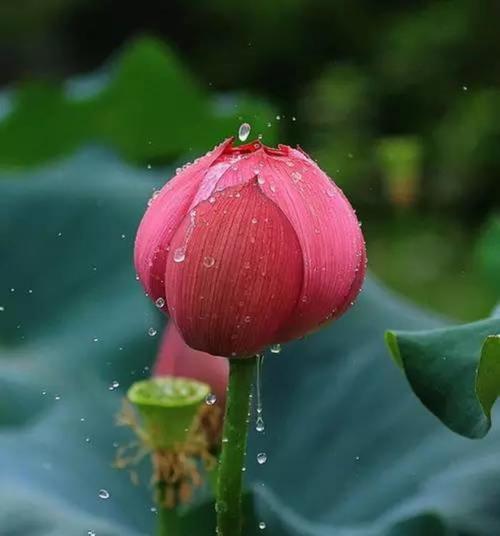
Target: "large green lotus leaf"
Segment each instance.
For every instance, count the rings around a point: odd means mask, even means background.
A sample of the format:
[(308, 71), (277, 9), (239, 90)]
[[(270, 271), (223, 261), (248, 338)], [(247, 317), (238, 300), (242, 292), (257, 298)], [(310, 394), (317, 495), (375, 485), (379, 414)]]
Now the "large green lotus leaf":
[(488, 432), (491, 426), (491, 409), (500, 392), (500, 317), (493, 318), (469, 324), (415, 332), (387, 332), (386, 339), (394, 360), (404, 371), (413, 390), (426, 407), (453, 431), (470, 438), (481, 438)]
[[(140, 486), (132, 486), (126, 474), (111, 467), (116, 446), (132, 439), (127, 431), (113, 425), (124, 391), (136, 379), (147, 374), (159, 339), (146, 334), (150, 326), (161, 328), (163, 320), (145, 296), (135, 278), (131, 261), (134, 232), (150, 194), (162, 183), (159, 173), (127, 166), (106, 152), (88, 149), (63, 162), (30, 173), (0, 174), (0, 307), (0, 534), (7, 536), (82, 536), (93, 530), (99, 536), (135, 536), (152, 534), (154, 523), (147, 465), (143, 468)], [(399, 329), (430, 329), (440, 323), (402, 302), (370, 280), (356, 305), (345, 317), (312, 336), (285, 346), (281, 355), (266, 357), (263, 379), (265, 434), (252, 431), (248, 457), (247, 481), (254, 494), (255, 519), (250, 516), (245, 535), (268, 534), (279, 536), (346, 536), (487, 535), (500, 534), (500, 463), (498, 455), (499, 433), (494, 429), (484, 441), (474, 443), (449, 432), (411, 393), (403, 376), (386, 357), (383, 335), (387, 327)], [(213, 534), (213, 509), (200, 496), (197, 507), (186, 515), (186, 535), (201, 536)], [(268, 462), (261, 466), (255, 461), (257, 452), (267, 452)], [(109, 499), (98, 498), (99, 489), (109, 490)], [(114, 379), (121, 384), (117, 390), (108, 390)], [(267, 523), (264, 533), (258, 529), (258, 520)]]
[(0, 104), (0, 167), (17, 168), (34, 165), (64, 155), (85, 143), (97, 141), (110, 146), (132, 161), (141, 162), (168, 162), (189, 150), (193, 156), (231, 134), (235, 135), (242, 120), (250, 122), (255, 134), (264, 133), (266, 143), (274, 143), (276, 126), (267, 127), (268, 118), (274, 114), (266, 103), (243, 95), (216, 99), (200, 87), (188, 72), (183, 69), (170, 49), (160, 41), (144, 36), (128, 43), (119, 57), (108, 64), (105, 70), (60, 84), (35, 82), (26, 84), (4, 96)]

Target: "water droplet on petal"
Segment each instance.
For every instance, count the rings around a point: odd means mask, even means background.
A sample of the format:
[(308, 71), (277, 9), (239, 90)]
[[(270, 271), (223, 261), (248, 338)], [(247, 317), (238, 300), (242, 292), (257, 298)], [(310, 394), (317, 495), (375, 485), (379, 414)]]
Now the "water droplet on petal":
[(267, 459), (267, 454), (263, 452), (257, 454), (257, 462), (261, 465), (266, 463)]
[(214, 393), (210, 393), (206, 396), (205, 400), (206, 404), (211, 406), (215, 404), (217, 400), (216, 396)]
[(211, 204), (215, 203), (216, 200), (215, 197), (211, 196), (208, 200)]
[(247, 315), (248, 316), (245, 316), (243, 320), (244, 320), (245, 323), (250, 323), (251, 321), (251, 317)]
[(215, 259), (214, 258), (210, 256), (206, 256), (205, 258), (204, 256), (203, 265), (208, 268), (209, 268), (213, 267), (215, 263)]
[(265, 183), (265, 179), (261, 176), (260, 175), (257, 179), (257, 181), (259, 185), (263, 185)]
[(174, 252), (173, 258), (174, 262), (179, 263), (180, 263), (184, 261), (186, 256), (186, 252), (184, 247), (180, 247), (182, 248), (177, 248)]
[(105, 489), (100, 489), (98, 494), (99, 498), (103, 499), (107, 499), (110, 497), (110, 493)]
[(273, 344), (270, 349), (271, 353), (276, 354), (280, 354), (282, 350), (282, 348), (280, 344)]
[(238, 134), (239, 140), (243, 142), (246, 141), (249, 135), (251, 130), (251, 126), (247, 123), (243, 123), (239, 128)]
[(295, 171), (291, 173), (291, 176), (293, 180), (296, 184), (298, 182), (302, 179), (302, 175), (299, 172)]
[(157, 330), (153, 327), (150, 327), (148, 330), (148, 335), (152, 337), (153, 337), (157, 334)]
[(160, 297), (155, 301), (155, 303), (156, 307), (160, 309), (164, 307), (165, 303), (165, 302), (164, 298)]
[(252, 218), (251, 222), (252, 224), (256, 224), (258, 222), (257, 218), (253, 217), (255, 218)]

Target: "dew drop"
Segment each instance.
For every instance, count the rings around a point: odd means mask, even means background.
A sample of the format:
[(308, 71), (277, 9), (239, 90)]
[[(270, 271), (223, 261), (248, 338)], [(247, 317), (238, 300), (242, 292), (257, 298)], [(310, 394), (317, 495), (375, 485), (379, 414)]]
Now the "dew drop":
[(245, 323), (250, 323), (251, 321), (251, 316), (247, 315), (243, 318), (243, 319)]
[(269, 129), (272, 125), (272, 123), (270, 122), (269, 123), (268, 121), (267, 126)]
[(251, 130), (251, 126), (247, 123), (243, 123), (239, 128), (238, 135), (239, 140), (243, 142), (246, 141), (249, 135)]
[(215, 404), (217, 400), (216, 396), (214, 393), (210, 393), (206, 396), (205, 400), (206, 404), (210, 406), (211, 406)]
[(292, 116), (292, 121), (296, 121), (296, 117), (294, 116)]
[(291, 173), (291, 176), (293, 180), (296, 184), (298, 182), (302, 179), (302, 175), (299, 172), (295, 171)]
[(0, 312), (4, 312), (5, 311), (5, 307), (4, 306), (0, 306)]
[(257, 359), (256, 368), (256, 411), (257, 415), (256, 422), (256, 430), (259, 432), (263, 432), (265, 428), (264, 421), (262, 415), (263, 410), (262, 399), (262, 371), (264, 355), (259, 353), (256, 358)]
[(61, 396), (59, 395), (55, 395), (54, 398), (54, 400), (59, 401), (61, 398)]
[(214, 258), (210, 256), (206, 256), (205, 258), (204, 256), (203, 264), (206, 268), (210, 268), (214, 266), (215, 262), (215, 260)]
[(259, 522), (258, 526), (260, 530), (264, 530), (266, 527), (266, 523), (264, 521), (260, 521), (262, 522)]
[(88, 536), (96, 536), (96, 532), (92, 530), (88, 530), (87, 535)]
[(267, 459), (267, 454), (263, 452), (257, 454), (257, 462), (261, 465), (266, 463)]
[(270, 349), (271, 353), (276, 354), (280, 354), (282, 350), (282, 348), (280, 344), (273, 344)]
[(251, 223), (254, 224), (256, 224), (258, 222), (257, 217), (256, 219), (255, 217), (251, 219)]
[(155, 303), (156, 307), (160, 309), (164, 307), (165, 303), (165, 302), (164, 298), (160, 297), (155, 301)]
[(110, 497), (110, 493), (105, 489), (100, 489), (98, 494), (99, 498), (104, 499), (104, 500), (109, 498)]
[(468, 86), (464, 85), (463, 87), (462, 85), (462, 90), (464, 91), (468, 91)]
[(183, 262), (185, 259), (186, 255), (185, 248), (181, 247), (182, 248), (177, 248), (174, 252), (173, 258), (174, 262), (179, 263)]
[(229, 441), (227, 437), (223, 437), (222, 439), (222, 443), (226, 444), (226, 443), (230, 442)]
[(157, 330), (153, 327), (150, 327), (148, 330), (148, 335), (152, 337), (153, 337), (157, 334)]
[(216, 200), (215, 197), (211, 196), (208, 200), (211, 204), (215, 203)]
[(276, 115), (276, 120), (281, 120), (281, 116), (280, 115)]

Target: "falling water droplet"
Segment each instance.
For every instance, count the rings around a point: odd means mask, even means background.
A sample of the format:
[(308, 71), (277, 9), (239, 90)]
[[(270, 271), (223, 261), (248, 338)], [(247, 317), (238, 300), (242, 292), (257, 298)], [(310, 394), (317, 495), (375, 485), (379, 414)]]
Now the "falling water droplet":
[(174, 252), (173, 258), (174, 262), (179, 263), (183, 262), (185, 259), (186, 255), (185, 248), (181, 247), (182, 248), (177, 248)]
[(206, 256), (205, 258), (204, 256), (203, 265), (208, 268), (209, 268), (213, 267), (215, 263), (215, 259), (214, 258), (210, 256)]
[(264, 521), (260, 521), (262, 522), (259, 522), (258, 526), (260, 530), (264, 530), (266, 527), (266, 523)]
[(256, 431), (261, 432), (263, 432), (265, 429), (265, 425), (262, 417), (259, 415), (256, 420)]
[(98, 494), (99, 498), (103, 499), (107, 499), (110, 497), (110, 493), (105, 489), (100, 489)]
[(153, 327), (150, 327), (148, 330), (148, 335), (152, 337), (153, 337), (157, 334), (157, 330)]
[(165, 303), (165, 302), (164, 298), (160, 297), (155, 301), (155, 303), (156, 307), (160, 309), (164, 307)]
[(249, 135), (251, 130), (251, 126), (247, 123), (243, 123), (239, 128), (238, 135), (239, 140), (243, 142), (246, 141)]
[[(262, 415), (263, 410), (262, 401), (261, 391), (262, 387), (262, 370), (263, 364), (264, 354), (257, 354), (256, 373), (256, 411), (257, 415), (256, 422), (256, 430), (259, 432), (263, 432), (265, 428), (265, 424)], [(264, 463), (263, 461), (258, 463)]]
[(111, 392), (112, 391), (119, 387), (119, 382), (116, 380), (114, 380), (108, 388)]
[(261, 465), (266, 463), (267, 459), (267, 454), (263, 452), (257, 454), (257, 462)]
[(280, 354), (282, 350), (282, 348), (280, 344), (273, 344), (270, 349), (271, 353), (276, 354)]
[(206, 404), (211, 406), (215, 404), (217, 400), (216, 396), (214, 393), (210, 393), (206, 396), (205, 400)]

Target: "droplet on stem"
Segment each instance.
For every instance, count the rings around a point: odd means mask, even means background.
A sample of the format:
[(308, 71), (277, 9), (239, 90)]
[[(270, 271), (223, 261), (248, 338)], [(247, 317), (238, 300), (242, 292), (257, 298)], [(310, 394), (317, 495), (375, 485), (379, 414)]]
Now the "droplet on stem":
[(270, 349), (271, 353), (275, 354), (279, 354), (281, 353), (282, 349), (280, 344), (273, 344)]

